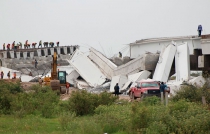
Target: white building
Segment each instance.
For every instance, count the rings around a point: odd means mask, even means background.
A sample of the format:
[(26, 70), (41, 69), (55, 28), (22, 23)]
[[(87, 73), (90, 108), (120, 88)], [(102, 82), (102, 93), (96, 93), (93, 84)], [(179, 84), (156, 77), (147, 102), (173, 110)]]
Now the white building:
[(187, 42), (189, 49), (190, 55), (193, 55), (194, 49), (201, 49), (201, 37), (195, 36), (182, 36), (178, 37), (170, 37), (154, 38), (138, 40), (134, 42), (129, 44), (130, 48), (130, 56), (131, 58), (135, 58), (139, 56), (148, 52), (155, 53), (159, 53), (164, 45), (172, 44), (171, 43), (172, 41), (176, 42), (176, 44)]

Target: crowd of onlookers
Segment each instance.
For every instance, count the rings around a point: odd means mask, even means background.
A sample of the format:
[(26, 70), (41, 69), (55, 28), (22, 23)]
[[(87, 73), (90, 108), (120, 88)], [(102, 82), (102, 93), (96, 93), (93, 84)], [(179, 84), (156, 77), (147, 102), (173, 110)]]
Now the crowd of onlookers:
[[(5, 78), (4, 77), (4, 72), (2, 70), (0, 74), (1, 79)], [(14, 72), (13, 75), (12, 79), (16, 79), (16, 72)], [(11, 74), (9, 70), (7, 74), (8, 79), (10, 79), (10, 74)]]
[[(17, 43), (15, 43), (15, 41), (11, 44), (8, 43), (7, 46), (4, 42), (3, 46), (3, 50), (12, 50), (23, 49), (36, 48), (36, 46), (37, 44), (39, 49), (40, 48), (43, 46), (44, 47), (54, 47), (55, 43), (53, 42), (43, 42), (43, 44), (41, 39), (38, 44), (35, 42), (30, 44), (30, 42), (29, 44), (27, 39), (26, 41), (23, 45), (21, 42)], [(59, 42), (60, 41), (56, 42), (56, 46), (59, 47)]]

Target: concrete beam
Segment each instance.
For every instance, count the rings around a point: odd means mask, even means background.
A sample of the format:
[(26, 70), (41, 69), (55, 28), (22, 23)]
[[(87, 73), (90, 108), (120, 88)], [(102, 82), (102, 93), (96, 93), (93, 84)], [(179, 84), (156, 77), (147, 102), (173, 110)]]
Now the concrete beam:
[(20, 52), (16, 52), (16, 58), (19, 59), (20, 59)]
[(30, 58), (33, 59), (34, 57), (34, 52), (30, 52)]
[(37, 56), (40, 57), (41, 57), (41, 49), (37, 49)]
[(67, 54), (67, 47), (63, 47), (64, 53), (65, 54)]
[(44, 55), (47, 56), (48, 56), (48, 49), (47, 48), (42, 50), (44, 50)]
[(70, 46), (70, 54), (73, 54), (74, 50), (74, 46)]
[(27, 52), (23, 52), (23, 58), (26, 59), (27, 57)]
[(5, 58), (9, 58), (7, 56), (7, 51), (4, 51), (3, 53), (3, 57)]
[(52, 56), (54, 53), (54, 48), (50, 48), (50, 52)]
[(61, 55), (61, 50), (60, 49), (62, 48), (58, 47), (56, 48), (58, 56), (60, 53)]
[(14, 51), (10, 51), (10, 58), (14, 58)]

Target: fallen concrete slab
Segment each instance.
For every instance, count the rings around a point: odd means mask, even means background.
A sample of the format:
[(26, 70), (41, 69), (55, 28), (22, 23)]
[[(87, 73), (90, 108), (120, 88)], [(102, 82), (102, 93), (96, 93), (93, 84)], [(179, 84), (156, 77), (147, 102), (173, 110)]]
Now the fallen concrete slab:
[(114, 74), (115, 76), (118, 75), (128, 75), (132, 74), (137, 73), (140, 71), (144, 70), (148, 70), (153, 72), (155, 69), (157, 62), (158, 62), (159, 54), (145, 54), (143, 55), (142, 55), (137, 58), (130, 61), (129, 62), (118, 67), (114, 70)]
[(114, 87), (116, 84), (117, 82), (119, 86), (120, 88), (120, 92), (121, 90), (121, 89), (125, 83), (126, 83), (128, 79), (127, 80), (127, 76), (123, 75), (116, 75), (118, 76), (113, 76), (111, 81), (110, 88), (110, 92), (114, 92)]
[(175, 56), (175, 63), (176, 77), (176, 81), (188, 81), (190, 78), (190, 59), (189, 50), (187, 42), (184, 43), (177, 45), (176, 44), (177, 48)]
[(78, 89), (85, 89), (83, 90), (88, 89), (90, 88), (90, 87), (88, 83), (82, 80), (77, 80), (76, 79), (75, 84)]
[(206, 80), (201, 76), (197, 76), (199, 77), (196, 77), (188, 81), (188, 83), (194, 86), (198, 87), (202, 87), (206, 82)]
[(175, 54), (176, 50), (176, 47), (172, 44), (165, 46), (162, 50), (157, 64), (155, 70), (153, 77), (154, 80), (159, 81), (167, 82), (171, 68)]
[(90, 48), (89, 56), (88, 56), (99, 68), (102, 72), (107, 78), (111, 79), (111, 78), (113, 75), (114, 68), (115, 69), (118, 67), (101, 53), (93, 48)]
[(92, 87), (96, 87), (103, 84), (106, 80), (106, 77), (94, 63), (83, 53), (79, 50), (77, 49), (73, 55), (72, 54), (71, 60), (68, 60), (69, 62), (73, 67), (87, 83)]
[(121, 90), (128, 90), (126, 89), (130, 87), (127, 87), (132, 83), (139, 81), (143, 79), (147, 79), (151, 73), (152, 72), (150, 72), (146, 70), (142, 71), (141, 72), (129, 75), (128, 76), (128, 80), (124, 85)]

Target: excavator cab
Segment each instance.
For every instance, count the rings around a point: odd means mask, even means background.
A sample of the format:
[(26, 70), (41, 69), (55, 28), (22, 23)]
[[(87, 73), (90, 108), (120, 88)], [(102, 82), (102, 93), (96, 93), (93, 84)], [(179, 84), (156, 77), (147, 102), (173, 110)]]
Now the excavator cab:
[(60, 82), (60, 84), (66, 84), (66, 71), (58, 71), (58, 79)]

